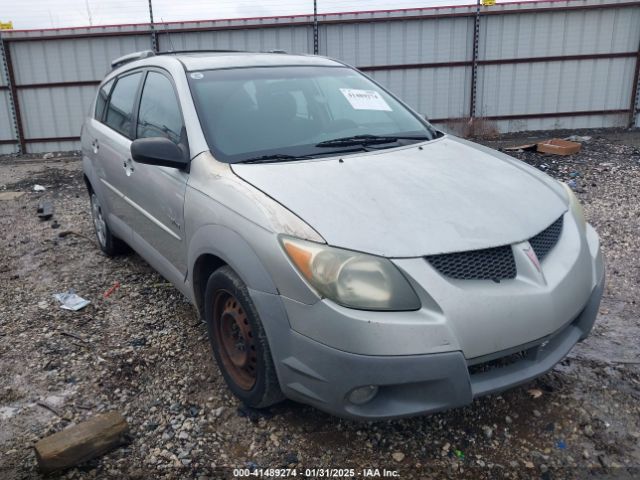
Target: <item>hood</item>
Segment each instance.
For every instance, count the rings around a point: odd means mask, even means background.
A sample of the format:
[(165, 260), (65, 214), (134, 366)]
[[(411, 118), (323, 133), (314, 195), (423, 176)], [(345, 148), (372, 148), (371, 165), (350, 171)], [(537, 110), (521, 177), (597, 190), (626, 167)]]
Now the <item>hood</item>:
[(504, 154), (454, 137), (447, 136), (424, 144), (398, 148), (347, 156), (340, 162), (338, 158), (267, 164), (233, 164), (233, 171), (240, 177), (282, 204), (319, 232), (330, 245), (388, 257), (411, 257), (493, 247), (523, 241), (532, 237), (547, 227), (567, 210), (565, 194), (555, 181), (533, 168)]

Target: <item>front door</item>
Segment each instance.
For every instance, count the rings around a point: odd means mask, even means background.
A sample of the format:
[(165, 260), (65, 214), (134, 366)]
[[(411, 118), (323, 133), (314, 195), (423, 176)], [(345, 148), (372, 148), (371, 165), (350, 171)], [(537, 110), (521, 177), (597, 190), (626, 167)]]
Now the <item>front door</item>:
[[(186, 275), (187, 267), (184, 216), (184, 199), (188, 176), (186, 171), (173, 168), (142, 164), (132, 161), (129, 166), (125, 193), (131, 212), (134, 245), (164, 276), (173, 276), (179, 273), (182, 278)], [(169, 75), (159, 70), (150, 70), (146, 74), (140, 97), (134, 138), (166, 137), (188, 152), (186, 132), (177, 96)]]

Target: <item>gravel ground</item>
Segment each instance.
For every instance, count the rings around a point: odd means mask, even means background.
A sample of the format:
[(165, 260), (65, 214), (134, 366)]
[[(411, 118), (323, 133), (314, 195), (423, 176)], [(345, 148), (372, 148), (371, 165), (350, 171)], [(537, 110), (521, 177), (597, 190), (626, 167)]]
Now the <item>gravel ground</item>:
[[(638, 478), (640, 474), (640, 258), (640, 132), (588, 131), (575, 133), (593, 136), (578, 154), (566, 158), (519, 151), (511, 154), (565, 181), (573, 180), (588, 218), (601, 235), (608, 272), (608, 283), (594, 333), (549, 374), (518, 389), (476, 400), (471, 406), (425, 417), (369, 424), (341, 420), (289, 401), (265, 411), (248, 410), (230, 395), (211, 357), (203, 325), (188, 302), (135, 254), (109, 259), (99, 253), (92, 231), (87, 198), (77, 157), (21, 160), (9, 157), (0, 160), (0, 190), (27, 192), (16, 200), (0, 200), (1, 246), (0, 275), (0, 479), (39, 478), (33, 448), (36, 440), (103, 411), (119, 410), (131, 425), (130, 444), (53, 478), (206, 478), (232, 475), (230, 468), (280, 467), (317, 468), (388, 468), (403, 478)], [(72, 288), (93, 303), (78, 313), (60, 309), (51, 294)], [(35, 213), (39, 199), (52, 199), (56, 209), (53, 220), (40, 222)], [(514, 135), (485, 143), (493, 147), (529, 142), (532, 136)], [(102, 294), (118, 281), (121, 286), (106, 299)], [(45, 193), (32, 192), (34, 183), (46, 186)], [(550, 134), (536, 133), (536, 138), (548, 138)]]

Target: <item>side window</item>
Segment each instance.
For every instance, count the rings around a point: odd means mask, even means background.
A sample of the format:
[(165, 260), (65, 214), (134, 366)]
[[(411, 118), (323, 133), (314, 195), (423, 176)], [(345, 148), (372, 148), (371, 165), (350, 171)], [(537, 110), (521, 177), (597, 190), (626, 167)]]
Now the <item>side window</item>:
[(104, 109), (106, 105), (108, 98), (109, 94), (114, 83), (114, 79), (113, 79), (106, 83), (99, 89), (96, 101), (94, 116), (95, 119), (102, 121), (103, 117)]
[(113, 90), (106, 112), (105, 124), (125, 136), (129, 138), (134, 104), (135, 99), (142, 72), (139, 72), (119, 78)]
[(151, 71), (148, 74), (143, 88), (138, 115), (137, 138), (158, 137), (165, 137), (177, 144), (185, 143), (185, 130), (178, 102), (171, 82), (167, 77), (159, 73)]

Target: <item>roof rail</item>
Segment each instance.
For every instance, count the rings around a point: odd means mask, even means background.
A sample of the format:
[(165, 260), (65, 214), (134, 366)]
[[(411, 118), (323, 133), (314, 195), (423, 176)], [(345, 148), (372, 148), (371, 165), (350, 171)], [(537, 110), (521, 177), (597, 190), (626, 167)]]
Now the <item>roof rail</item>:
[(133, 61), (142, 59), (150, 57), (155, 55), (154, 51), (148, 50), (141, 51), (132, 53), (117, 58), (111, 62), (112, 69), (117, 68), (125, 64)]
[(200, 50), (177, 50), (165, 51), (156, 53), (156, 55), (164, 55), (192, 53), (249, 53), (243, 50), (219, 49), (202, 49)]

